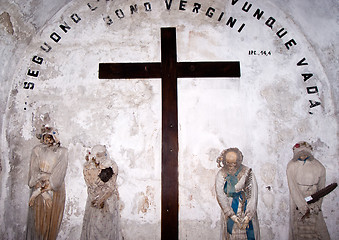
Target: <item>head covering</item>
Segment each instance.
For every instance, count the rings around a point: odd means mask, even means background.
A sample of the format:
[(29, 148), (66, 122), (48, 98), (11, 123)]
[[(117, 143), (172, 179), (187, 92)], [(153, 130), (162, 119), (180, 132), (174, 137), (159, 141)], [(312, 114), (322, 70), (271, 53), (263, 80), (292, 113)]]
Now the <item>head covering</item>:
[(237, 148), (229, 148), (224, 150), (223, 150), (219, 156), (216, 161), (218, 163), (218, 167), (222, 167), (226, 166), (226, 154), (230, 152), (232, 152), (236, 153), (237, 157), (237, 165), (240, 166), (243, 160), (243, 155), (241, 151)]
[(58, 130), (48, 125), (42, 125), (41, 130), (36, 133), (36, 137), (41, 140), (39, 141), (42, 143), (43, 143), (45, 134), (46, 135), (51, 135), (53, 138), (55, 142), (54, 141), (53, 145), (60, 145), (60, 142), (58, 138)]
[(300, 141), (294, 145), (292, 149), (293, 149), (293, 153), (294, 155), (292, 160), (299, 160), (297, 159), (301, 156), (307, 156), (311, 161), (313, 158), (312, 151), (313, 149), (311, 145), (305, 141)]
[(98, 164), (100, 168), (105, 169), (103, 168), (108, 168), (112, 166), (112, 161), (110, 158), (105, 145), (95, 145), (89, 153), (87, 154), (86, 159), (90, 160), (88, 161), (93, 161), (97, 164)]

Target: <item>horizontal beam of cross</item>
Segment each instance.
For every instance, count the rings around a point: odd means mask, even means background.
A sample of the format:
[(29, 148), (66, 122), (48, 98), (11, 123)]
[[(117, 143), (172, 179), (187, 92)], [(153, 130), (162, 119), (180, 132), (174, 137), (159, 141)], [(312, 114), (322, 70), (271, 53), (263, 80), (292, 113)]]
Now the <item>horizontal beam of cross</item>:
[[(240, 62), (177, 62), (177, 78), (195, 78), (214, 77), (212, 78), (221, 77), (240, 77)], [(161, 63), (156, 62), (152, 63), (99, 63), (99, 79), (115, 79), (138, 78), (161, 78), (161, 73), (162, 69)]]

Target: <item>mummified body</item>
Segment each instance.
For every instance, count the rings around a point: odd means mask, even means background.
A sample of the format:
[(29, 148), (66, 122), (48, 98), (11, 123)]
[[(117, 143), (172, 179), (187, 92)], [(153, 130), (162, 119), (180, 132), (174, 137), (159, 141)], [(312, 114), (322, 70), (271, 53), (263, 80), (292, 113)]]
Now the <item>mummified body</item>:
[(106, 147), (101, 145), (98, 145), (93, 147), (91, 152), (86, 157), (86, 161), (83, 171), (88, 193), (81, 237), (82, 240), (94, 240), (98, 239), (103, 240), (117, 240), (121, 239), (119, 220), (119, 213), (118, 192), (116, 186), (116, 181), (118, 173), (118, 168), (115, 162), (109, 158)]
[(292, 160), (287, 164), (287, 177), (290, 194), (290, 227), (289, 240), (302, 240), (306, 239), (319, 240), (326, 240), (330, 239), (328, 231), (321, 211), (322, 199), (314, 203), (307, 204), (305, 198), (325, 187), (326, 173), (324, 166), (317, 160), (313, 156), (311, 152), (312, 148), (311, 145), (306, 142), (300, 142), (295, 144), (293, 148), (294, 155)]
[(67, 149), (59, 146), (60, 144), (56, 136), (57, 132), (51, 128), (47, 127), (44, 127), (39, 137), (43, 143), (33, 148), (31, 156), (29, 175), (29, 180), (28, 184), (32, 191), (31, 197), (29, 201), (29, 206), (26, 239), (31, 240), (55, 240), (58, 234), (63, 215), (65, 200), (65, 188), (64, 179), (68, 163), (67, 154)]
[(222, 210), (221, 217), (222, 226), (220, 239), (225, 240), (243, 240), (247, 239), (256, 240), (260, 239), (259, 225), (257, 215), (257, 195), (258, 193), (256, 180), (252, 170), (242, 164), (243, 155), (238, 148), (231, 148), (223, 151), (217, 160), (219, 167), (222, 167), (217, 174), (215, 183), (217, 198), (219, 204)]

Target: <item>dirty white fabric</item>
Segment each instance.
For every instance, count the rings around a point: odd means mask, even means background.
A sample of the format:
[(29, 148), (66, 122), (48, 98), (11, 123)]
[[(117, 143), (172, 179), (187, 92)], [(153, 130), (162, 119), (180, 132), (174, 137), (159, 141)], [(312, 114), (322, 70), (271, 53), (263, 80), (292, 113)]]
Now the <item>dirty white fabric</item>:
[[(97, 146), (92, 149), (88, 156), (88, 161), (85, 163), (83, 172), (87, 188), (87, 192), (88, 194), (81, 236), (81, 240), (94, 240), (98, 239), (103, 240), (121, 240), (121, 235), (119, 222), (120, 216), (119, 211), (118, 192), (116, 186), (116, 181), (118, 173), (118, 168), (116, 163), (110, 159), (104, 146)], [(104, 182), (99, 176), (102, 170), (108, 168), (112, 168), (113, 174), (112, 176), (108, 181)]]
[[(325, 187), (326, 178), (326, 174), (324, 166), (319, 161), (315, 159), (310, 152), (311, 149), (294, 149), (294, 156), (287, 166), (287, 177), (290, 195), (290, 223), (289, 240), (301, 240), (303, 239), (326, 240), (330, 239), (330, 237), (321, 211), (322, 199), (317, 202), (308, 205), (304, 198), (309, 196), (321, 189)], [(305, 161), (304, 161), (297, 158), (305, 153), (309, 158)], [(310, 213), (309, 217), (302, 218), (309, 209)]]
[[(59, 230), (63, 215), (65, 199), (65, 188), (64, 179), (66, 172), (68, 161), (67, 149), (59, 146), (59, 144), (52, 146), (48, 146), (44, 144), (40, 144), (32, 149), (29, 174), (29, 181), (28, 185), (32, 190), (33, 199), (31, 196), (32, 207), (29, 207), (27, 227), (26, 239), (37, 240), (52, 240), (56, 239)], [(41, 194), (41, 185), (48, 184), (52, 189)], [(50, 206), (47, 202), (50, 201)]]

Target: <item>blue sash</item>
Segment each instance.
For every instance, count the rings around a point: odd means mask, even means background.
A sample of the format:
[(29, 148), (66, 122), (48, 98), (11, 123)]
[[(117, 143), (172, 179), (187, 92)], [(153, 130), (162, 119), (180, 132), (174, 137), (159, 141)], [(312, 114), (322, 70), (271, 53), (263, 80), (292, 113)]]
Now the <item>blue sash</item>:
[[(242, 192), (235, 192), (235, 186), (238, 182), (237, 176), (243, 167), (241, 166), (234, 175), (227, 174), (226, 179), (225, 177), (226, 181), (224, 187), (224, 191), (227, 196), (233, 198), (231, 206), (235, 214), (236, 214), (238, 210), (239, 202), (241, 199), (243, 202)], [(248, 226), (246, 230), (247, 239), (250, 240), (255, 240), (254, 234), (254, 230), (252, 220), (250, 220)], [(227, 223), (227, 232), (232, 235), (233, 224), (234, 226), (234, 221), (230, 218), (228, 218)], [(245, 201), (244, 208), (244, 212), (246, 211), (247, 201), (246, 199)]]
[(300, 158), (299, 156), (298, 161), (303, 161), (304, 163), (302, 164), (304, 164), (307, 162), (305, 161), (309, 159), (309, 157), (307, 157), (303, 160), (301, 159)]

